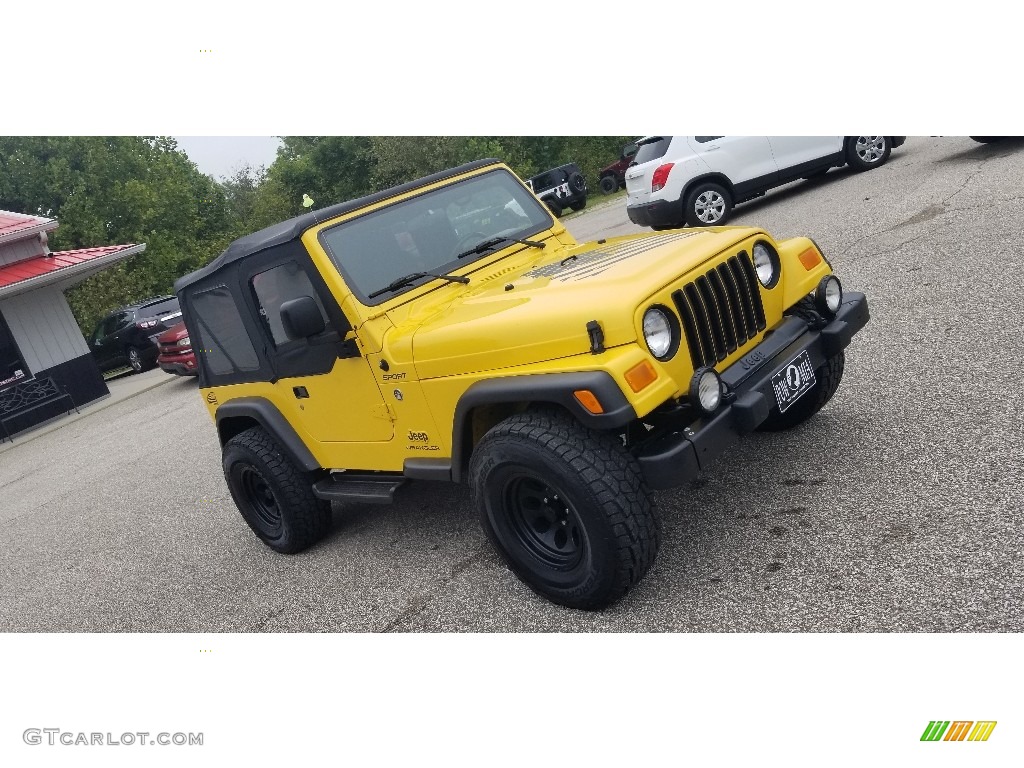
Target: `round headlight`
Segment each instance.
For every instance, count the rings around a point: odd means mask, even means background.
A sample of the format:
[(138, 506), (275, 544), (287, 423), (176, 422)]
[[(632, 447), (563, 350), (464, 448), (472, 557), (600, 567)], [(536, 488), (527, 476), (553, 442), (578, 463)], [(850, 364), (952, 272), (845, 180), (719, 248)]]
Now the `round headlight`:
[(657, 307), (651, 307), (645, 313), (643, 319), (643, 332), (645, 340), (652, 354), (659, 360), (667, 359), (674, 352), (675, 342), (672, 323), (666, 311)]
[(182, 347), (190, 346), (190, 337), (186, 336), (178, 341), (177, 344)]
[(758, 280), (766, 288), (773, 286), (777, 280), (778, 274), (778, 267), (776, 258), (770, 249), (763, 243), (756, 243), (752, 249), (754, 265)]
[(721, 380), (717, 372), (712, 367), (702, 367), (695, 372), (691, 381), (689, 392), (690, 402), (707, 414), (713, 413), (721, 403), (722, 387)]
[(819, 311), (834, 316), (838, 311), (842, 303), (842, 289), (840, 281), (833, 275), (826, 275), (819, 283), (815, 292), (815, 303)]

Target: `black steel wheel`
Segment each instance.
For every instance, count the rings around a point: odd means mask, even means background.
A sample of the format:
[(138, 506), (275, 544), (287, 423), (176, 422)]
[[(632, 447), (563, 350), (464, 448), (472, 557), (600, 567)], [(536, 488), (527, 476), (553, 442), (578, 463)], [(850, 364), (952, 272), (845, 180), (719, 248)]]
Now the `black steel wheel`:
[(313, 495), (311, 480), (292, 463), (269, 434), (259, 427), (253, 427), (229, 439), (223, 450), (223, 466), (228, 488), (243, 518), (256, 535), (275, 551), (286, 553), (299, 552), (319, 540), (331, 529), (331, 504)]
[(470, 483), (483, 528), (512, 571), (537, 593), (556, 603), (579, 609), (600, 609), (620, 598), (646, 574), (656, 555), (660, 540), (659, 524), (637, 462), (614, 435), (586, 429), (566, 413), (558, 410), (538, 410), (515, 415), (493, 427), (475, 447), (470, 468)]
[(587, 200), (585, 196), (580, 199), (573, 202), (569, 204), (573, 211), (581, 211), (585, 208), (587, 204)]
[(618, 189), (618, 180), (612, 175), (606, 175), (600, 179), (599, 185), (602, 192), (607, 195), (616, 192)]
[(529, 468), (510, 466), (505, 480), (501, 500), (501, 514), (508, 516), (508, 529), (517, 537), (519, 545), (540, 561), (553, 568), (572, 569), (584, 557), (587, 545), (585, 529), (581, 525), (579, 515), (565, 497), (564, 493)]
[(561, 217), (563, 210), (562, 206), (553, 198), (548, 198), (543, 201), (547, 206), (554, 217), (557, 218)]

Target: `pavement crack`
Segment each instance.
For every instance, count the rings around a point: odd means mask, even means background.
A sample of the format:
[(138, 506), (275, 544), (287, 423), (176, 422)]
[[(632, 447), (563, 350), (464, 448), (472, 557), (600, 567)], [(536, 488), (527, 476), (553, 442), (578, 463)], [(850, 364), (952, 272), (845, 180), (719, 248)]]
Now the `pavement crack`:
[(433, 598), (433, 593), (429, 593), (414, 596), (408, 600), (407, 604), (380, 632), (386, 633), (394, 631), (403, 623), (421, 613), (431, 601)]

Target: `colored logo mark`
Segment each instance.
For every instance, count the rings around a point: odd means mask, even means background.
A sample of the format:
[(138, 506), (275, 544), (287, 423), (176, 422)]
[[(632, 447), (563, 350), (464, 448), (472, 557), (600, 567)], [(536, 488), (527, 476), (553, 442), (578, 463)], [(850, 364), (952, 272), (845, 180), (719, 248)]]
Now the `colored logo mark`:
[(987, 741), (998, 721), (930, 721), (921, 737), (920, 741)]

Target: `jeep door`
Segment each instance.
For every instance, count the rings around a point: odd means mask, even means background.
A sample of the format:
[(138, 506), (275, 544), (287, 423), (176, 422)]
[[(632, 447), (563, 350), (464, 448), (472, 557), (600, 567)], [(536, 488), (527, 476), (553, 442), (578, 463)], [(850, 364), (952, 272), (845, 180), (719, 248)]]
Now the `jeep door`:
[(774, 184), (778, 169), (768, 137), (744, 136), (697, 136), (687, 138), (689, 146), (696, 156), (703, 160), (710, 170), (725, 175), (732, 183), (734, 187), (747, 188), (765, 188)]
[[(304, 268), (296, 258), (261, 264), (253, 269), (248, 278), (252, 298), (267, 338), (267, 355), (275, 372), (276, 403), (293, 424), (300, 425), (309, 436), (321, 443), (344, 442), (378, 442), (391, 440), (394, 434), (390, 413), (367, 361), (359, 352), (354, 340), (345, 340), (351, 333), (351, 327), (317, 273)], [(291, 338), (286, 331), (282, 315), (282, 304), (305, 297), (313, 299), (323, 319), (324, 330), (308, 338)]]
[(768, 138), (777, 164), (782, 175), (796, 177), (803, 171), (810, 170), (816, 166), (820, 166), (823, 159), (842, 153), (843, 137), (776, 136)]

